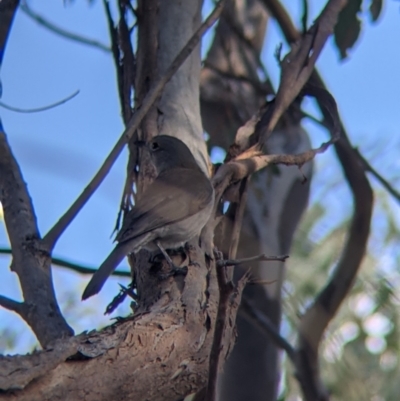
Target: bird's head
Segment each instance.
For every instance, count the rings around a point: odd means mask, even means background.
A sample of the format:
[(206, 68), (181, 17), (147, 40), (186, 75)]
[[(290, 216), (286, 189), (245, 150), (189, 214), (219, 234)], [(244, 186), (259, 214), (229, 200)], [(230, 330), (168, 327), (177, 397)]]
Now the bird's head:
[(149, 152), (153, 162), (157, 170), (158, 174), (169, 169), (178, 167), (185, 168), (200, 169), (193, 155), (185, 143), (174, 137), (165, 135), (161, 135), (153, 138), (146, 146)]

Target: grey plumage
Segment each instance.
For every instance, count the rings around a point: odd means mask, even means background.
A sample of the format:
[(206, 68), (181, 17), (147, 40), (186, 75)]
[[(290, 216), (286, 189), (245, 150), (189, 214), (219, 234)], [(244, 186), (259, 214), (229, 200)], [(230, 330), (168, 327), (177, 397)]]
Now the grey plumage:
[(163, 135), (154, 138), (147, 146), (158, 174), (155, 180), (142, 195), (136, 204), (125, 218), (122, 226), (116, 237), (118, 244), (98, 269), (87, 286), (81, 299), (85, 299), (99, 292), (108, 277), (126, 255), (144, 248), (152, 250), (156, 249), (155, 241), (159, 241), (163, 248), (177, 248), (200, 233), (211, 214), (214, 198), (213, 188), (209, 179), (200, 168), (187, 146), (177, 138)]

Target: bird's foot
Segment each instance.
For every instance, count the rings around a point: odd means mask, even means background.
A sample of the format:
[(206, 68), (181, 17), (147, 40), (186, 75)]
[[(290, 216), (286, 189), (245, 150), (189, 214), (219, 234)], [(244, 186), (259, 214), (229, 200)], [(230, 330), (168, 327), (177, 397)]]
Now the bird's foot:
[(170, 271), (163, 273), (165, 272), (159, 272), (158, 275), (159, 280), (165, 280), (169, 278), (170, 277), (182, 276), (186, 276), (188, 270), (188, 266), (179, 266), (175, 265), (170, 257), (159, 241), (155, 242), (160, 251), (163, 255), (167, 263), (170, 268)]
[(171, 277), (182, 276), (186, 276), (188, 271), (188, 267), (186, 266), (177, 266), (173, 264), (172, 263), (172, 267), (170, 264), (171, 270), (168, 272), (160, 272), (157, 276), (160, 281), (163, 281)]

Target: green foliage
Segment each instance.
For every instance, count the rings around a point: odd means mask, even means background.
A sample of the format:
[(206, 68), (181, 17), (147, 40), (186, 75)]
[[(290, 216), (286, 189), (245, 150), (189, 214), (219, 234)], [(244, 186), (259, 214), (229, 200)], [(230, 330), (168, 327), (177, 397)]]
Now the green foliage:
[(377, 21), (381, 13), (383, 5), (383, 0), (371, 0), (369, 8), (369, 10), (371, 17), (372, 21), (375, 22)]
[(16, 347), (17, 339), (17, 332), (11, 328), (7, 327), (0, 331), (0, 354), (4, 354), (11, 351), (12, 350)]
[[(334, 30), (334, 37), (335, 43), (339, 51), (341, 59), (344, 59), (348, 57), (347, 51), (353, 47), (359, 38), (361, 32), (362, 22), (359, 16), (362, 10), (363, 0), (348, 0), (347, 4), (341, 12)], [(383, 0), (371, 0), (369, 6), (369, 12), (372, 22), (376, 22), (378, 19), (381, 13), (383, 5)]]
[(353, 47), (358, 38), (361, 31), (361, 21), (358, 16), (361, 10), (362, 0), (349, 0), (346, 5), (340, 13), (337, 24), (334, 30), (334, 37), (336, 45), (340, 53), (340, 57), (343, 59), (347, 57), (347, 50)]
[[(323, 381), (332, 395), (332, 400), (359, 401), (357, 400), (397, 401), (400, 390), (400, 317), (399, 313), (400, 299), (398, 295), (400, 287), (400, 272), (386, 260), (398, 259), (400, 251), (391, 245), (399, 236), (399, 229), (394, 218), (395, 210), (390, 207), (387, 194), (381, 191), (376, 191), (376, 208), (372, 230), (384, 243), (379, 255), (373, 252), (375, 243), (373, 235), (359, 274), (349, 297), (345, 299), (338, 313), (329, 326), (320, 348), (320, 361)], [(335, 221), (324, 237), (319, 236), (318, 244), (311, 239), (318, 230), (327, 211), (318, 202), (309, 208), (296, 235), (288, 266), (288, 272), (284, 295), (284, 315), (283, 334), (290, 342), (295, 343), (299, 316), (316, 296), (326, 283), (339, 257), (346, 238), (349, 222), (344, 219)], [(292, 400), (301, 392), (293, 375), (293, 366), (285, 359), (282, 386), (281, 399)], [(387, 222), (382, 229), (382, 218)]]

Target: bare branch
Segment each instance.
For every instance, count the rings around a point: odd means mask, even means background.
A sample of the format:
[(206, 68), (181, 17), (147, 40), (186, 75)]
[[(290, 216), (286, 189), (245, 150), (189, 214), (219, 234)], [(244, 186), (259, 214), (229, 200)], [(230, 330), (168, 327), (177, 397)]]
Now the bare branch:
[(216, 397), (217, 381), (218, 373), (221, 367), (222, 357), (227, 351), (223, 349), (224, 337), (230, 334), (226, 332), (229, 327), (232, 329), (234, 325), (228, 321), (231, 319), (236, 320), (236, 313), (240, 304), (242, 291), (248, 280), (249, 277), (247, 273), (240, 279), (236, 287), (233, 285), (232, 281), (227, 279), (227, 274), (226, 267), (218, 268), (216, 272), (218, 281), (219, 291), (219, 299), (217, 316), (216, 320), (212, 346), (209, 361), (209, 370), (206, 401), (214, 401)]
[[(342, 256), (325, 288), (320, 293), (301, 319), (299, 344), (296, 351), (298, 377), (304, 396), (306, 400), (327, 400), (329, 397), (320, 377), (318, 362), (318, 347), (324, 331), (350, 290), (356, 276), (365, 251), (368, 238), (372, 211), (372, 192), (371, 188), (355, 152), (352, 148), (339, 117), (339, 128), (341, 132), (341, 137), (335, 144), (335, 148), (354, 197), (355, 208), (347, 242), (344, 248)], [(289, 43), (297, 40), (300, 36), (286, 11), (278, 0), (263, 0), (266, 6), (277, 20)], [(317, 101), (326, 122), (332, 134), (334, 128), (328, 122), (332, 116), (317, 97)], [(313, 70), (311, 79), (319, 88), (326, 88), (317, 71)]]
[(45, 236), (44, 239), (47, 249), (51, 250), (61, 235), (93, 194), (108, 173), (124, 147), (136, 130), (144, 117), (153, 104), (158, 98), (167, 83), (195, 48), (203, 35), (216, 21), (221, 13), (224, 0), (220, 0), (212, 12), (193, 35), (176, 57), (164, 74), (154, 83), (144, 99), (140, 108), (135, 111), (127, 127), (118, 141), (92, 180), (71, 206)]
[(65, 98), (58, 101), (49, 105), (37, 108), (28, 109), (24, 109), (11, 106), (10, 106), (5, 103), (0, 101), (0, 106), (11, 111), (22, 113), (34, 113), (49, 110), (67, 102), (79, 94), (80, 90), (78, 90), (73, 93)]
[(17, 273), (26, 305), (35, 305), (23, 317), (33, 330), (43, 347), (58, 338), (72, 335), (72, 330), (68, 325), (63, 317), (56, 301), (52, 280), (49, 255), (41, 247), (41, 240), (32, 203), (20, 169), (11, 151), (5, 134), (0, 127), (0, 199), (4, 213), (4, 219), (11, 245), (13, 259), (11, 269)]
[(23, 1), (20, 6), (20, 9), (27, 15), (40, 25), (44, 27), (54, 33), (66, 39), (68, 39), (84, 45), (87, 45), (101, 50), (108, 53), (112, 50), (106, 45), (96, 40), (84, 37), (84, 36), (71, 32), (60, 27), (46, 19), (42, 16), (35, 12), (29, 7), (27, 2)]
[[(247, 193), (249, 182), (248, 177), (246, 177), (240, 182), (239, 194), (239, 198), (237, 203), (235, 206), (235, 213), (233, 225), (231, 232), (230, 244), (229, 248), (228, 257), (233, 260), (236, 257), (238, 245), (239, 245), (240, 233), (242, 228), (242, 224), (247, 198)], [(230, 271), (233, 273), (233, 270)]]
[[(0, 2), (0, 65), (1, 65), (7, 42), (7, 40), (11, 27), (14, 17), (20, 0), (4, 0)], [(1, 95), (1, 86), (0, 84), (0, 97)]]
[(308, 80), (313, 72), (315, 63), (334, 27), (339, 13), (346, 3), (346, 0), (330, 0), (325, 7), (311, 28), (306, 32), (302, 38), (292, 45), (292, 49), (285, 57), (281, 63), (281, 78), (279, 88), (276, 96), (264, 131), (259, 139), (259, 143), (263, 144), (275, 127), (279, 119), (297, 96)]
[(112, 18), (111, 12), (108, 0), (103, 0), (109, 31), (112, 46), (111, 47), (115, 67), (117, 76), (118, 90), (124, 123), (127, 125), (132, 115), (132, 106), (131, 101), (135, 78), (135, 61), (130, 40), (130, 35), (125, 18), (125, 5), (122, 5), (120, 1), (118, 2), (120, 14), (119, 29), (114, 26), (114, 22)]
[[(61, 267), (67, 268), (82, 274), (89, 274), (91, 275), (95, 273), (97, 269), (92, 267), (84, 266), (66, 260), (61, 258), (53, 257), (52, 256), (51, 261), (52, 265), (55, 265)], [(127, 271), (123, 271), (115, 270), (111, 275), (118, 277), (131, 277), (131, 273)], [(9, 248), (0, 248), (0, 254), (12, 255), (12, 250)]]
[[(358, 148), (354, 148), (355, 153), (359, 158), (364, 167), (364, 169), (372, 174), (389, 193), (391, 195), (398, 201), (400, 201), (400, 192), (397, 191), (390, 182), (379, 173), (376, 170), (360, 152)], [(309, 119), (315, 123), (320, 125), (330, 131), (331, 127), (327, 122), (319, 120), (319, 119), (305, 112), (302, 112), (303, 116)]]
[(400, 201), (400, 194), (397, 190), (393, 188), (392, 184), (387, 181), (382, 175), (378, 173), (359, 151), (357, 148), (353, 148), (356, 154), (360, 160), (363, 165), (364, 169), (372, 174), (381, 184), (399, 203)]
[(7, 297), (0, 295), (0, 306), (1, 306), (22, 316), (25, 315), (25, 304), (20, 302), (15, 301)]
[[(246, 153), (252, 157), (245, 159), (234, 160), (221, 166), (213, 178), (213, 184), (216, 191), (216, 199), (221, 196), (224, 191), (231, 183), (242, 179), (264, 168), (269, 165), (274, 164), (295, 165), (300, 167), (314, 158), (317, 154), (325, 152), (328, 147), (337, 140), (336, 138), (322, 144), (319, 148), (309, 150), (305, 152), (295, 155), (285, 155), (281, 154), (269, 155), (260, 155), (257, 150), (253, 149), (253, 152), (249, 151)], [(256, 155), (251, 156), (252, 153)]]
[(246, 298), (242, 297), (241, 307), (239, 311), (242, 315), (252, 323), (253, 323), (267, 335), (280, 348), (286, 351), (287, 354), (293, 363), (295, 363), (295, 350), (293, 346), (284, 338), (280, 334), (277, 330), (275, 326), (265, 314), (258, 309)]
[(260, 255), (259, 255), (251, 257), (239, 259), (227, 260), (218, 260), (217, 263), (217, 267), (230, 266), (235, 266), (253, 262), (256, 261), (280, 261), (284, 262), (289, 257), (288, 255), (278, 256), (268, 256), (264, 254)]

